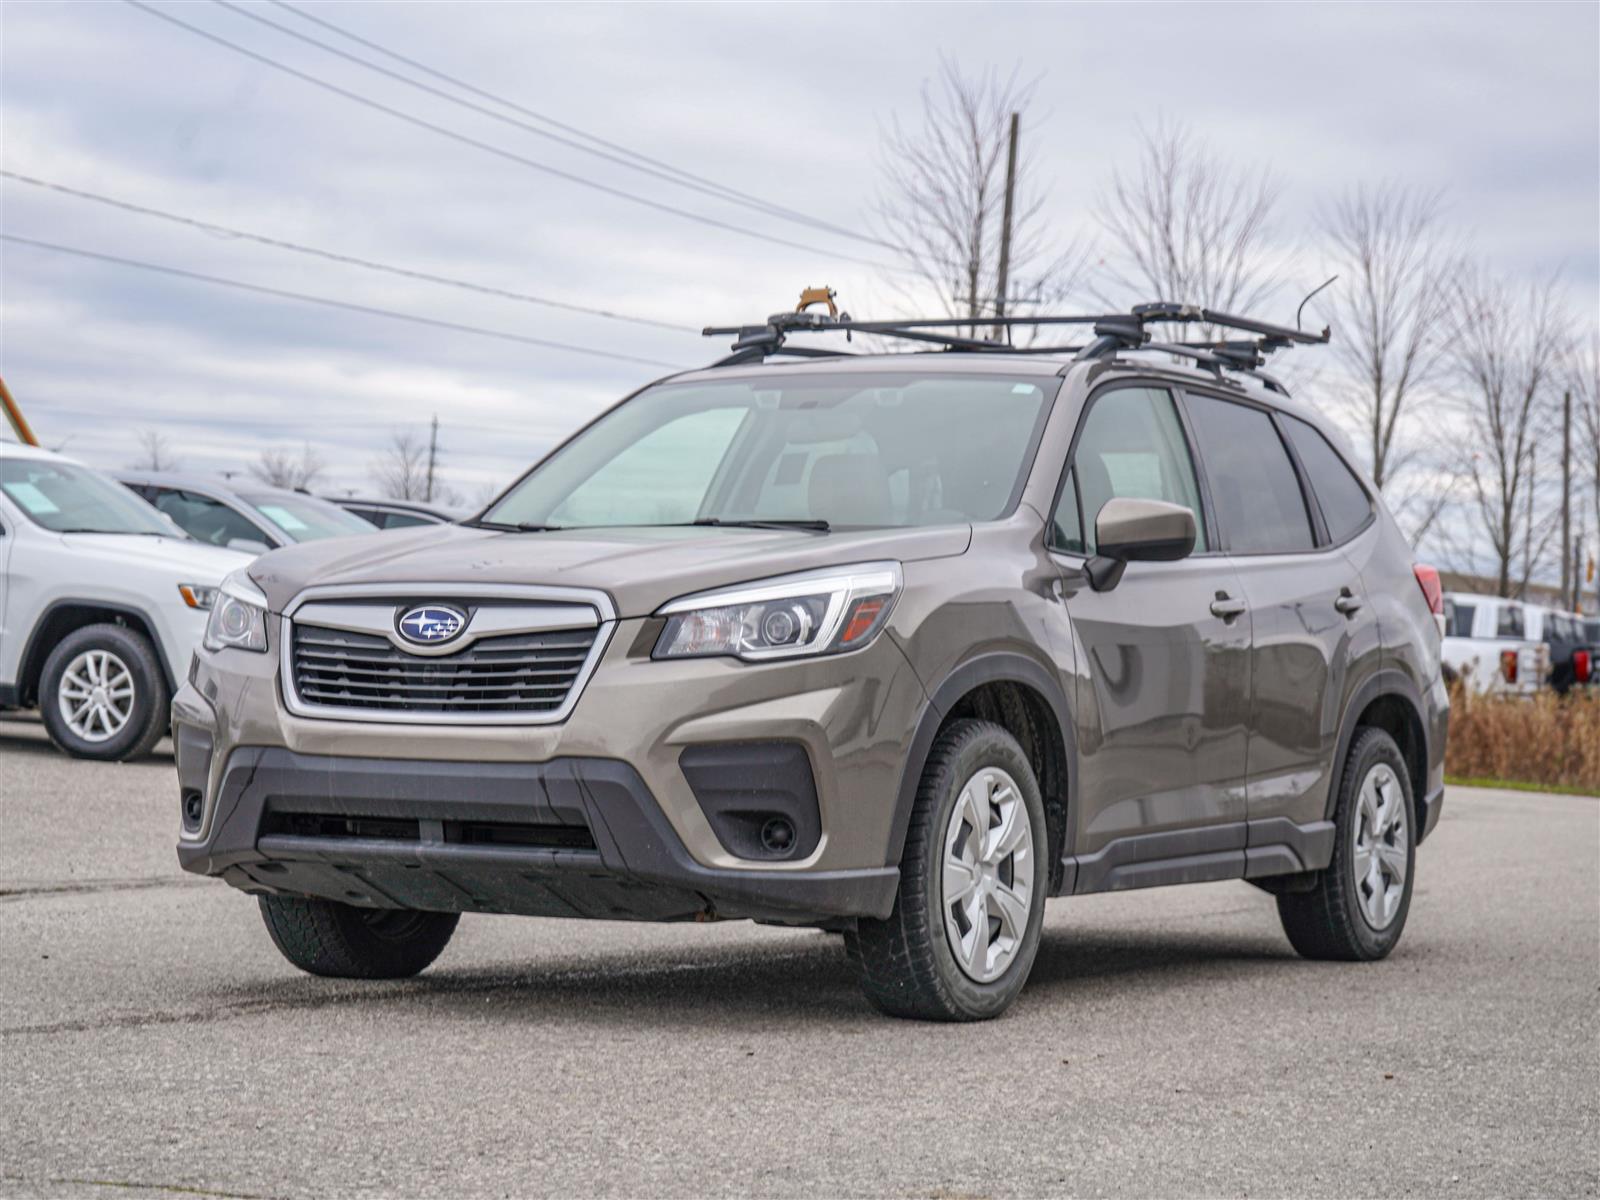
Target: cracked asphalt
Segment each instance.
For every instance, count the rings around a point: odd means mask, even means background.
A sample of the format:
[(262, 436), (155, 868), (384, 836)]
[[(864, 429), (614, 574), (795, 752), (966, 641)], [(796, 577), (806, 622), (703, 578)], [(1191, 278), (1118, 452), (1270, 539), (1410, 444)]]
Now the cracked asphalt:
[(1055, 901), (1032, 982), (1008, 1017), (980, 1026), (918, 1025), (879, 1018), (858, 995), (837, 937), (741, 924), (663, 927), (468, 916), (438, 964), (414, 981), (362, 985), (301, 977), (273, 951), (250, 898), (178, 872), (172, 848), (177, 814), (171, 755), (125, 766), (73, 762), (52, 751), (35, 723), (0, 719), (0, 1193), (19, 1196), (860, 1195), (946, 1198), (1027, 1195), (1596, 1195), (1600, 1172), (1600, 800), (1455, 789), (1421, 859), (1408, 931), (1393, 958), (1376, 965), (1306, 964), (1289, 952), (1269, 897), (1240, 882)]

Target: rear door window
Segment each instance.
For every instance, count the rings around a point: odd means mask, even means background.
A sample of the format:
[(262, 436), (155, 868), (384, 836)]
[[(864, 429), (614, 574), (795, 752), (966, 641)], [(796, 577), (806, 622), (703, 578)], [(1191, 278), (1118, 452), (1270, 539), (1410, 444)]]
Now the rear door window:
[(1524, 618), (1521, 608), (1511, 605), (1504, 605), (1499, 608), (1497, 616), (1496, 638), (1522, 640), (1525, 636)]
[(1315, 541), (1299, 478), (1270, 416), (1264, 410), (1203, 395), (1189, 394), (1186, 400), (1226, 549), (1235, 554), (1285, 553), (1314, 549)]
[(1446, 636), (1465, 638), (1471, 638), (1476, 611), (1476, 606), (1446, 600)]
[(1372, 516), (1372, 503), (1365, 489), (1337, 451), (1315, 427), (1297, 418), (1285, 415), (1284, 423), (1321, 508), (1331, 541), (1337, 545), (1347, 540), (1365, 526)]

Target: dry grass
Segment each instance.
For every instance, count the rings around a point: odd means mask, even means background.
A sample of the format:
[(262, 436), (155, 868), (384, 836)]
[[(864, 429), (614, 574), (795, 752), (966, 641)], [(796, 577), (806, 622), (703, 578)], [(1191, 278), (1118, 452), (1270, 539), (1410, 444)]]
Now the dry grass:
[(1547, 692), (1530, 699), (1495, 697), (1458, 688), (1453, 690), (1445, 772), (1452, 777), (1500, 780), (1573, 789), (1600, 796), (1600, 695), (1592, 689), (1563, 698)]

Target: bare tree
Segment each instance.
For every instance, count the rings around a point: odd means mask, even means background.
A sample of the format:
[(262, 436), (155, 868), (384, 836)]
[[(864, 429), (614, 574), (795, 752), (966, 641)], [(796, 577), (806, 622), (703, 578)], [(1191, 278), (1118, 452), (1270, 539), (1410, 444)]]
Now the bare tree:
[(1268, 167), (1235, 167), (1224, 162), (1184, 124), (1162, 118), (1153, 128), (1141, 127), (1139, 164), (1132, 173), (1114, 172), (1110, 189), (1097, 203), (1096, 217), (1111, 245), (1105, 277), (1095, 288), (1102, 299), (1117, 306), (1131, 301), (1168, 301), (1192, 303), (1232, 312), (1256, 310), (1277, 287), (1276, 266), (1267, 248), (1271, 219), (1281, 188)]
[(160, 472), (176, 470), (179, 466), (179, 461), (171, 451), (164, 434), (157, 430), (148, 429), (138, 433), (138, 441), (141, 449), (138, 457), (128, 465), (133, 469)]
[(1374, 188), (1356, 186), (1333, 203), (1319, 218), (1330, 252), (1330, 267), (1340, 280), (1327, 294), (1334, 336), (1330, 347), (1344, 377), (1335, 387), (1358, 419), (1374, 481), (1400, 510), (1414, 497), (1399, 495), (1394, 483), (1417, 455), (1417, 448), (1401, 442), (1401, 418), (1410, 402), (1436, 382), (1446, 364), (1447, 316), (1455, 260), (1440, 228), (1441, 196), (1392, 184)]
[(1467, 442), (1461, 447), (1473, 518), (1493, 554), (1499, 596), (1520, 595), (1548, 548), (1556, 522), (1538, 514), (1541, 485), (1537, 472), (1536, 449), (1554, 388), (1559, 385), (1568, 338), (1554, 278), (1518, 290), (1475, 267), (1461, 271), (1450, 288), (1451, 359), (1465, 402)]
[[(1577, 423), (1580, 429), (1578, 453), (1588, 460), (1588, 469), (1591, 474), (1590, 486), (1596, 532), (1600, 535), (1600, 330), (1596, 330), (1581, 342), (1575, 342), (1570, 384), (1578, 414)], [(1580, 598), (1584, 581), (1580, 570), (1573, 586), (1574, 596)], [(1596, 580), (1595, 601), (1600, 609), (1600, 580)], [(1584, 542), (1580, 533), (1579, 544)]]
[(497, 499), (504, 489), (504, 485), (491, 481), (481, 482), (473, 491), (469, 506), (475, 511), (486, 509), (493, 501)]
[(370, 467), (370, 474), (382, 494), (395, 499), (423, 500), (428, 488), (428, 441), (410, 429), (393, 432), (389, 445)]
[(248, 468), (250, 475), (259, 481), (270, 486), (293, 489), (309, 489), (322, 478), (326, 470), (325, 460), (307, 440), (298, 452), (283, 448), (265, 448)]
[(1085, 246), (1073, 239), (1061, 245), (1051, 234), (1046, 217), (1047, 188), (1037, 178), (1037, 160), (1028, 136), (1018, 140), (1007, 295), (999, 297), (1000, 247), (1011, 114), (1026, 115), (1035, 98), (1036, 82), (1022, 82), (1016, 71), (1004, 77), (993, 69), (966, 76), (952, 60), (944, 59), (935, 78), (923, 82), (921, 125), (907, 129), (896, 116), (882, 136), (882, 168), (886, 180), (876, 209), (882, 234), (900, 249), (910, 267), (911, 284), (889, 282), (906, 300), (921, 301), (923, 289), (931, 290), (946, 317), (973, 319), (972, 334), (1000, 307), (1013, 316), (1028, 308), (1055, 304), (1074, 289), (1086, 258)]

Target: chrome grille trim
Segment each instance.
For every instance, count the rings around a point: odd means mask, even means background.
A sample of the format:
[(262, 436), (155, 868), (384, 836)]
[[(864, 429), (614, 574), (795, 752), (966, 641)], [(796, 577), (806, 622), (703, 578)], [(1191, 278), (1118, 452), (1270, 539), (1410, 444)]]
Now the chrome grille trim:
[[(605, 650), (616, 623), (615, 608), (606, 593), (588, 589), (513, 585), (469, 585), (435, 582), (309, 587), (286, 606), (279, 624), (279, 682), (285, 708), (297, 716), (346, 722), (442, 725), (538, 725), (559, 723), (569, 716)], [(393, 619), (402, 608), (431, 601), (473, 605), (492, 600), (492, 608), (476, 608), (465, 632), (442, 646), (411, 646), (394, 635)], [(526, 696), (520, 709), (493, 708), (495, 700)], [(450, 671), (449, 680), (429, 682), (427, 672)], [(429, 708), (410, 707), (408, 695)], [(534, 696), (557, 702), (546, 708)]]

